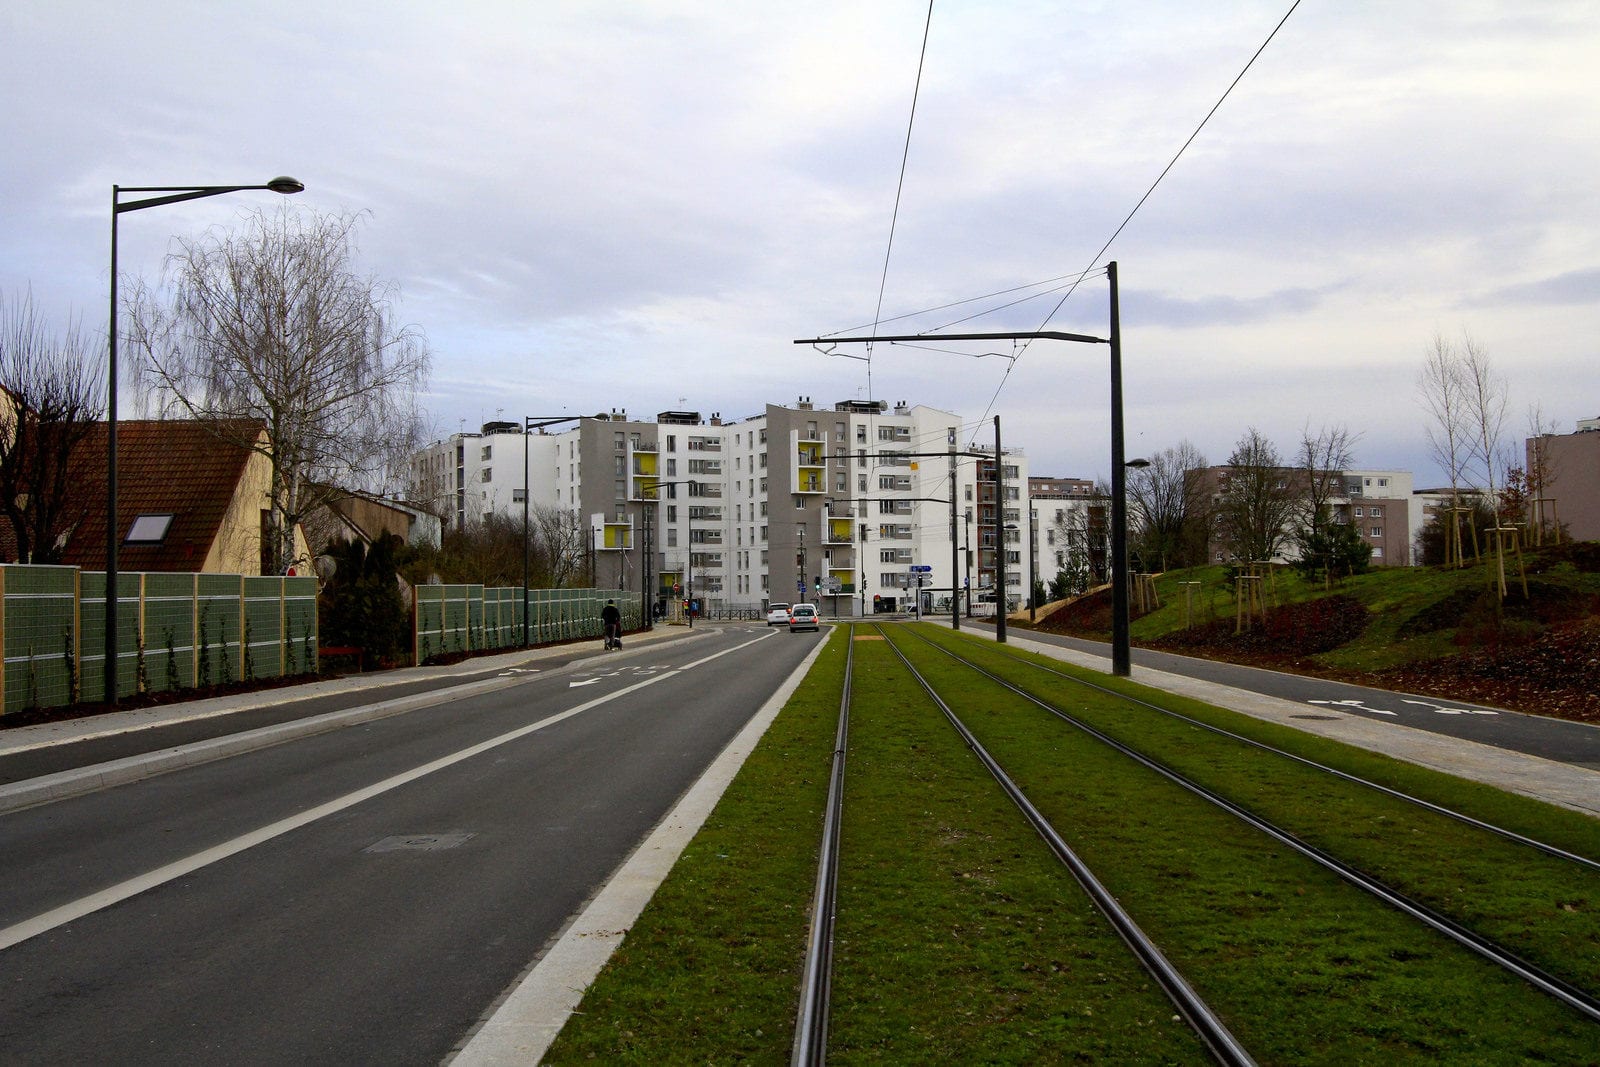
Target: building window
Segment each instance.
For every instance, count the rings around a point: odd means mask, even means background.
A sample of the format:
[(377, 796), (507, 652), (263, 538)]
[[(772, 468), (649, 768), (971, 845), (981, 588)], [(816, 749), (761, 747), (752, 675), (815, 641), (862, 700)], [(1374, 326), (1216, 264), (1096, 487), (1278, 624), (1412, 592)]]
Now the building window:
[(1382, 537), (1383, 533), (1383, 528), (1380, 526), (1371, 527), (1371, 536), (1375, 538)]
[(518, 503), (524, 501), (526, 494), (525, 489), (519, 488), (515, 488), (512, 492), (512, 499), (513, 503)]
[(1354, 517), (1358, 518), (1363, 517), (1363, 508), (1358, 506), (1353, 509), (1353, 513)]
[(492, 468), (486, 468), (481, 469), (480, 476), (480, 481), (483, 483), (489, 483), (492, 479)]
[(1375, 518), (1382, 517), (1383, 510), (1382, 507), (1374, 506), (1369, 509), (1369, 516)]
[(1383, 558), (1383, 551), (1382, 546), (1374, 546), (1372, 550), (1372, 558)]

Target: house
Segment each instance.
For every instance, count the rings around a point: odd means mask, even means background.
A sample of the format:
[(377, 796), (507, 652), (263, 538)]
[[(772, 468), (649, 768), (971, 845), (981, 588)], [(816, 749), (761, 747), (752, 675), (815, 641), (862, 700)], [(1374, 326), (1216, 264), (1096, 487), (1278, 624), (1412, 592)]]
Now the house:
[[(120, 571), (180, 571), (251, 575), (263, 574), (264, 533), (270, 529), (270, 460), (259, 451), (234, 442), (250, 437), (251, 419), (207, 423), (195, 420), (123, 420), (118, 422), (118, 566)], [(98, 422), (72, 455), (68, 525), (63, 533), (64, 563), (97, 572), (106, 569), (106, 522), (107, 424)], [(296, 529), (296, 557), (309, 561), (310, 555), (303, 531)], [(0, 551), (9, 550), (9, 531), (0, 531)], [(256, 426), (256, 441), (265, 445), (265, 427)]]

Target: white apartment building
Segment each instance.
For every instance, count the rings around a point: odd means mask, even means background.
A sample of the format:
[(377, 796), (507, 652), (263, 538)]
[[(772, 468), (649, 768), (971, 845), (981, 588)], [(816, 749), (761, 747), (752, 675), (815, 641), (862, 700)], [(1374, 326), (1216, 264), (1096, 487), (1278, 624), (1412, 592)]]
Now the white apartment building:
[[(1029, 560), (1024, 537), (1025, 460), (1019, 450), (1005, 450), (1005, 506), (994, 507), (992, 448), (950, 460), (949, 451), (960, 446), (960, 417), (927, 407), (852, 400), (819, 410), (804, 396), (792, 407), (769, 405), (758, 415), (731, 421), (690, 411), (663, 411), (651, 422), (630, 421), (624, 411), (583, 418), (573, 430), (523, 434), (516, 423), (488, 423), (479, 434), (456, 434), (417, 453), (411, 464), (411, 497), (458, 527), (492, 514), (521, 520), (526, 490), (530, 512), (559, 517), (580, 528), (600, 581), (621, 588), (646, 588), (669, 610), (692, 598), (705, 610), (759, 609), (772, 602), (818, 601), (826, 613), (853, 616), (909, 609), (915, 602), (919, 575), (923, 610), (946, 611), (970, 580), (974, 605), (993, 604), (997, 544), (1004, 545), (1007, 599), (1013, 608), (1024, 603)], [(951, 535), (951, 498), (955, 500), (956, 538)]]

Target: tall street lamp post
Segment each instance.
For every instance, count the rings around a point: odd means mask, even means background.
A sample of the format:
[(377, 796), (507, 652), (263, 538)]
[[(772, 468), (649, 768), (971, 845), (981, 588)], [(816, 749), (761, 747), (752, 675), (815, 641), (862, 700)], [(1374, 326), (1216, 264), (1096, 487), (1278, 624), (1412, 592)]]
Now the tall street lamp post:
[[(110, 254), (110, 306), (108, 340), (106, 573), (105, 646), (105, 702), (113, 706), (118, 703), (118, 571), (119, 527), (117, 519), (118, 482), (117, 430), (118, 417), (117, 396), (118, 344), (119, 333), (117, 291), (118, 261), (118, 220), (121, 213), (240, 191), (267, 190), (286, 195), (302, 192), (304, 185), (295, 178), (280, 176), (260, 185), (131, 187), (113, 185)], [(161, 195), (123, 202), (120, 197), (126, 193), (157, 193)]]
[(530, 594), (529, 585), (531, 577), (530, 542), (530, 503), (531, 491), (529, 465), (529, 438), (533, 431), (564, 423), (581, 421), (584, 416), (525, 416), (523, 422), (524, 446), (524, 475), (522, 537), (524, 545), (524, 566), (522, 594), (522, 648), (530, 647)]

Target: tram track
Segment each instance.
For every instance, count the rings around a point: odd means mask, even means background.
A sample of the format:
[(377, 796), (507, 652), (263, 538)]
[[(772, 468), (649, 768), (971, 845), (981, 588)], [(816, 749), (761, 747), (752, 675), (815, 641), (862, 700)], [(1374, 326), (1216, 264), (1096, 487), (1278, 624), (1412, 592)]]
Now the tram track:
[[(1600, 1023), (1600, 997), (1520, 957), (1512, 950), (1398, 890), (1195, 781), (1162, 762), (1139, 751), (1049, 701), (1005, 679), (946, 646), (912, 630), (916, 639), (1200, 798), (1217, 807), (1354, 886), (1425, 925), (1583, 1015), (1592, 1022)], [(1123, 702), (1169, 715), (1259, 749), (1379, 792), (1582, 867), (1597, 869), (1591, 860), (1463, 814), (1244, 737), (1159, 706), (1007, 654), (1013, 662), (1024, 663)]]
[[(1215, 1011), (1132, 918), (1106, 886), (1026, 796), (892, 640), (888, 646), (1056, 858), (1068, 870), (1115, 933), (1217, 1063), (1242, 1067), (1256, 1062)], [(839, 835), (844, 797), (844, 772), (848, 738), (855, 629), (852, 625), (834, 748), (817, 874), (791, 1063), (797, 1066), (826, 1063), (834, 920), (837, 908)], [(878, 636), (888, 640), (882, 625), (869, 627)]]

